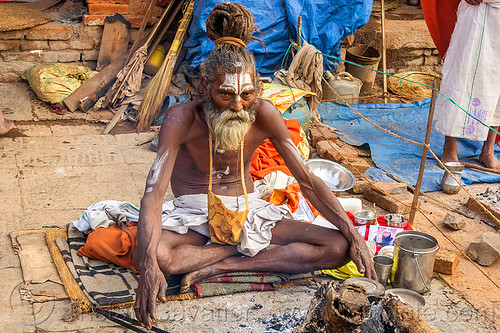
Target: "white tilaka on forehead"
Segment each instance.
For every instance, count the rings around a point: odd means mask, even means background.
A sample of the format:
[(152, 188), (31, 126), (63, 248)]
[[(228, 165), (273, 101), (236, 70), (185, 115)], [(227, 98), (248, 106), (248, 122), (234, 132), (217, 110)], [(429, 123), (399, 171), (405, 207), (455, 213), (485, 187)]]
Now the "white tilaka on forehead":
[(241, 94), (245, 91), (254, 88), (251, 78), (250, 74), (247, 72), (242, 72), (238, 73), (231, 74), (229, 73), (225, 73), (225, 81), (221, 84), (220, 89), (227, 89), (231, 90), (239, 96)]

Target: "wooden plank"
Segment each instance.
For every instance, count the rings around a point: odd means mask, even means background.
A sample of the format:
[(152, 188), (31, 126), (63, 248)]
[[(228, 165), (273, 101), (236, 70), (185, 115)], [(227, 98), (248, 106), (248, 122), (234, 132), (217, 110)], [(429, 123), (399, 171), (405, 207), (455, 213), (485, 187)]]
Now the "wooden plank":
[(116, 14), (113, 16), (107, 16), (105, 22), (100, 47), (96, 70), (99, 71), (118, 58), (127, 51), (129, 39), (129, 33), (130, 23), (120, 14)]

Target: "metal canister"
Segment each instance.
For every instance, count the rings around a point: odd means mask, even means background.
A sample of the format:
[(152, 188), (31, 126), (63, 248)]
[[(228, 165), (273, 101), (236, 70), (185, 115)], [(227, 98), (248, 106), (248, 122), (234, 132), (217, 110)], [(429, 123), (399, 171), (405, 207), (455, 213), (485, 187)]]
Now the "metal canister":
[[(459, 183), (453, 179), (449, 173), (445, 171), (441, 183), (441, 188), (444, 193), (451, 194), (455, 194), (459, 192), (461, 187)], [(459, 162), (448, 162), (444, 164), (446, 167), (460, 183), (461, 180), (461, 176), (464, 170), (464, 165)]]
[(439, 247), (436, 239), (432, 235), (417, 231), (405, 231), (396, 235), (395, 240), (394, 269), (395, 275), (393, 279), (393, 286), (399, 288), (405, 288), (410, 289), (419, 293), (424, 293), (430, 290), (430, 282), (432, 277), (436, 253)]

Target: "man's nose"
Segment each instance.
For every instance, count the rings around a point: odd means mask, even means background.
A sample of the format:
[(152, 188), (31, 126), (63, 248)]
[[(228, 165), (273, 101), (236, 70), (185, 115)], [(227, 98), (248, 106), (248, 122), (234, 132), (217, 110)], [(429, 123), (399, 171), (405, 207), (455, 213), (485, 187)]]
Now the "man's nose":
[(230, 106), (230, 110), (235, 111), (233, 112), (238, 112), (243, 110), (244, 108), (240, 96), (235, 96), (232, 101)]

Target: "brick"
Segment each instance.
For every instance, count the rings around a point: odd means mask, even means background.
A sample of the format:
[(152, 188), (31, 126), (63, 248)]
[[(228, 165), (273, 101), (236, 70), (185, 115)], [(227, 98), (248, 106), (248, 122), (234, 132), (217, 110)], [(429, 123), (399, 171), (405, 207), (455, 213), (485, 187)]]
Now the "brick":
[(425, 49), (424, 48), (423, 53), (425, 56), (430, 56), (432, 53), (432, 49)]
[(73, 31), (71, 25), (62, 23), (49, 22), (49, 23), (38, 26), (30, 29), (26, 31), (26, 39), (31, 40), (70, 40), (73, 36)]
[(339, 152), (331, 148), (327, 148), (324, 153), (326, 155), (322, 158), (325, 158), (331, 161), (338, 163), (340, 163), (343, 159)]
[(332, 149), (331, 142), (330, 142), (326, 140), (321, 140), (323, 141), (319, 141), (316, 145), (315, 148), (320, 157), (325, 158), (327, 150)]
[(65, 50), (71, 48), (70, 42), (68, 41), (48, 41), (50, 51), (51, 50), (56, 51)]
[(470, 244), (466, 252), (470, 258), (478, 263), (483, 266), (489, 266), (495, 262), (500, 256), (500, 234), (493, 232), (488, 232), (478, 237), (478, 238)]
[(409, 66), (419, 66), (424, 64), (424, 57), (417, 57), (411, 60), (409, 60), (405, 63)]
[(79, 39), (85, 40), (89, 40), (93, 42), (94, 46), (98, 46), (102, 40), (103, 26), (95, 26), (83, 25), (79, 25), (75, 30), (79, 37)]
[(390, 194), (400, 194), (406, 191), (407, 189), (407, 185), (403, 183), (395, 182), (388, 182), (380, 181), (375, 183), (373, 189), (380, 192), (378, 189), (382, 189), (385, 193)]
[[(338, 163), (345, 158), (357, 158), (358, 155), (349, 145), (339, 146), (331, 141), (323, 140), (317, 143), (315, 147), (319, 155), (323, 158), (327, 158)], [(328, 155), (326, 154), (328, 150)]]
[(431, 66), (440, 65), (441, 63), (441, 57), (437, 55), (430, 55), (424, 57), (424, 64), (427, 65), (433, 65)]
[(87, 14), (83, 16), (83, 21), (85, 25), (92, 26), (103, 26), (105, 21), (106, 15), (91, 15)]
[(444, 224), (449, 228), (455, 230), (459, 230), (464, 228), (466, 224), (465, 220), (450, 213), (447, 213), (443, 221)]
[(20, 47), (21, 42), (18, 40), (1, 40), (0, 43), (0, 51), (18, 51)]
[(55, 63), (59, 62), (59, 53), (61, 52), (53, 51), (46, 51), (41, 54), (41, 60), (46, 63)]
[(2, 55), (2, 59), (6, 62), (18, 61), (22, 61), (35, 62), (40, 60), (41, 58), (41, 51), (37, 50), (32, 50), (34, 51), (24, 52), (4, 52), (0, 55)]
[(356, 180), (354, 185), (353, 188), (352, 188), (348, 191), (355, 194), (362, 194), (366, 191), (371, 187), (371, 184), (365, 179), (361, 177), (356, 177)]
[(366, 159), (359, 157), (357, 158), (348, 158), (341, 160), (341, 164), (350, 170), (354, 173), (361, 172), (359, 173), (363, 173), (368, 169), (372, 167), (372, 166)]
[(94, 61), (98, 60), (99, 52), (99, 50), (90, 50), (88, 51), (82, 51), (81, 53), (81, 57), (82, 61)]
[(358, 156), (357, 152), (350, 147), (350, 146), (346, 144), (347, 145), (339, 146), (335, 145), (334, 148), (335, 149), (338, 151), (343, 158), (357, 158)]
[(21, 75), (27, 70), (31, 68), (35, 65), (33, 62), (14, 61), (12, 62), (0, 62), (0, 81), (4, 82), (21, 81)]
[(49, 45), (48, 41), (44, 40), (25, 40), (21, 42), (21, 50), (25, 51), (38, 50), (47, 50), (49, 49)]
[(0, 32), (0, 40), (5, 40), (20, 39), (24, 39), (25, 33), (25, 31), (23, 30), (13, 30), (15, 31), (10, 31)]
[(333, 133), (328, 129), (324, 127), (318, 127), (314, 128), (310, 128), (309, 133), (311, 140), (311, 145), (314, 146), (320, 141), (325, 140), (336, 142), (338, 139), (337, 135)]
[(363, 195), (365, 199), (376, 204), (378, 206), (386, 210), (391, 213), (404, 214), (409, 214), (413, 198), (413, 195), (408, 192), (392, 196), (400, 201), (398, 201), (388, 196), (386, 196), (372, 189), (367, 189)]
[(58, 62), (64, 63), (65, 62), (76, 62), (81, 60), (81, 51), (69, 50), (68, 51), (60, 52), (58, 58)]
[(89, 15), (98, 15), (102, 14), (107, 15), (113, 15), (118, 13), (121, 14), (128, 14), (129, 12), (129, 5), (127, 4), (111, 4), (107, 3), (105, 4), (88, 4), (88, 11)]
[(424, 54), (424, 50), (422, 49), (411, 49), (406, 52), (406, 55), (411, 56), (419, 57), (423, 55)]
[(454, 251), (449, 250), (442, 248), (437, 251), (434, 266), (434, 272), (450, 275), (454, 274), (459, 262), (460, 253), (458, 250)]

